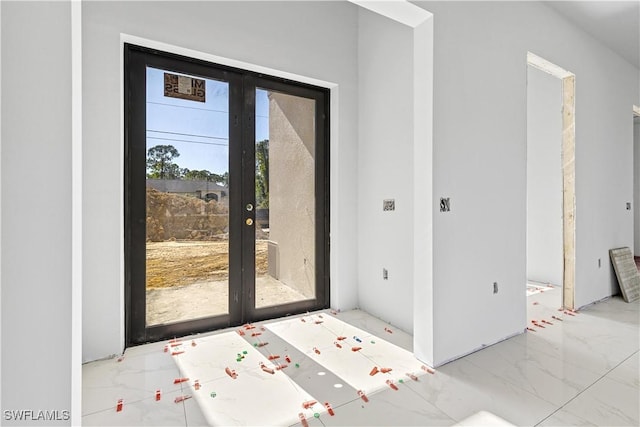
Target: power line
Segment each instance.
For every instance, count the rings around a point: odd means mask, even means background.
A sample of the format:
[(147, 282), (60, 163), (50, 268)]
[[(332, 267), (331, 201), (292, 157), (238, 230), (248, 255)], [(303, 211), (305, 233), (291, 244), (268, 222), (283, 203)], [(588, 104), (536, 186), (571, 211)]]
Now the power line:
[(147, 136), (147, 139), (161, 140), (168, 141), (172, 141), (189, 143), (198, 144), (208, 145), (221, 146), (228, 147), (228, 144), (220, 143), (208, 142), (192, 141), (174, 138), (169, 138), (153, 137)]
[[(229, 112), (224, 110), (210, 109), (196, 107), (171, 104), (157, 102), (147, 101), (147, 104), (160, 105), (164, 106), (182, 108), (200, 110), (205, 111), (216, 112), (220, 113), (229, 114)], [(256, 117), (266, 118), (270, 118), (269, 117), (268, 115), (256, 115)]]
[(186, 106), (171, 104), (157, 102), (147, 101), (147, 104), (151, 104), (158, 105), (173, 107), (191, 109), (207, 111), (223, 113), (228, 114), (228, 111), (222, 110), (211, 109), (195, 107), (190, 106)]
[(185, 136), (186, 136), (211, 139), (223, 140), (227, 140), (228, 142), (229, 137), (220, 137), (203, 135), (191, 134), (175, 132), (167, 131), (163, 131), (147, 129), (147, 132), (152, 132), (166, 134)]

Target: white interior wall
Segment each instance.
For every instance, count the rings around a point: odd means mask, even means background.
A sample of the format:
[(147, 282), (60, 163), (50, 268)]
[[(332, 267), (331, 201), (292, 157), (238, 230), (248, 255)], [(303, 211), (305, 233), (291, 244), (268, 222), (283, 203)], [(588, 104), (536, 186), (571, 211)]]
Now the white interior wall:
[(640, 256), (640, 211), (639, 206), (640, 200), (640, 117), (634, 117), (634, 176), (633, 180), (634, 186), (634, 200), (633, 204), (634, 220), (634, 252), (635, 256)]
[[(1, 29), (2, 15), (2, 7), (0, 3), (0, 272), (2, 272), (2, 158), (2, 134), (1, 130), (2, 116), (2, 83), (2, 33)], [(1, 379), (2, 365), (2, 351), (1, 346), (3, 342), (2, 337), (2, 317), (0, 314), (0, 377)], [(2, 306), (2, 274), (0, 273), (0, 309)], [(0, 409), (4, 408), (2, 405), (2, 388), (0, 384)]]
[[(609, 248), (633, 244), (632, 218), (624, 203), (632, 198), (632, 150), (630, 109), (638, 97), (638, 70), (543, 4), (535, 2), (414, 2), (434, 14), (434, 123), (433, 320), (434, 363), (439, 364), (523, 331), (526, 324), (525, 292), (526, 264), (526, 53), (530, 51), (576, 74), (576, 188), (577, 194), (576, 303), (579, 307), (617, 292), (608, 259)], [(438, 212), (438, 197), (451, 197), (451, 213)], [(493, 281), (499, 284), (499, 293), (493, 294)], [(597, 259), (602, 258), (602, 268), (598, 269)], [(413, 341), (424, 341), (424, 337), (416, 336)]]
[[(358, 157), (358, 290), (360, 308), (408, 332), (413, 332), (413, 196), (413, 55), (413, 29), (369, 10), (360, 9), (358, 24), (358, 109), (359, 134)], [(395, 199), (395, 211), (383, 211), (383, 199)], [(383, 280), (383, 268), (388, 271), (388, 280)]]
[[(222, 57), (335, 83), (337, 87), (332, 90), (331, 205), (331, 303), (334, 308), (347, 309), (357, 306), (357, 237), (356, 232), (357, 164), (357, 5), (341, 2), (87, 2), (83, 4), (83, 56), (84, 166), (84, 228), (83, 359), (87, 361), (122, 352), (124, 341), (122, 263), (122, 168), (123, 161), (121, 107), (121, 53), (120, 38), (122, 33)], [(190, 19), (175, 19), (186, 15)]]
[(72, 374), (71, 223), (72, 192), (71, 179), (71, 10), (69, 2), (1, 2), (1, 25), (2, 145), (1, 172), (2, 238), (1, 242), (2, 262), (2, 305), (0, 309), (2, 320), (2, 425), (25, 424), (7, 419), (4, 410), (58, 410), (60, 420), (47, 420), (46, 425), (68, 425), (71, 407)]
[(563, 280), (563, 181), (561, 155), (562, 151), (562, 80), (530, 65), (527, 69), (527, 108), (526, 112), (527, 128), (526, 150), (527, 188), (527, 280), (562, 286)]
[(413, 278), (414, 282), (413, 295), (414, 318), (413, 330), (414, 334), (413, 347), (415, 356), (430, 365), (434, 365), (434, 313), (433, 252), (433, 94), (434, 19), (431, 13), (428, 19), (414, 28), (413, 50), (413, 74), (414, 89), (413, 104), (414, 108), (413, 117), (414, 143), (413, 161), (414, 183), (414, 227), (413, 231), (414, 243)]

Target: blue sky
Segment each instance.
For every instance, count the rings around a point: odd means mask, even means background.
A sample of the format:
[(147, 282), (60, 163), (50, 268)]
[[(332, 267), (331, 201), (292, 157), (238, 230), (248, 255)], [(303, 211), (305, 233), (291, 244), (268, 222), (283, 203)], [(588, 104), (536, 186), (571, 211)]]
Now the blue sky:
[[(181, 155), (173, 161), (181, 167), (193, 170), (205, 170), (220, 174), (228, 171), (228, 128), (229, 120), (228, 83), (206, 78), (206, 88), (205, 103), (168, 97), (164, 97), (164, 70), (147, 67), (147, 149), (157, 145), (173, 145)], [(268, 117), (269, 113), (267, 91), (259, 89), (256, 92), (256, 141), (268, 139), (269, 135)]]

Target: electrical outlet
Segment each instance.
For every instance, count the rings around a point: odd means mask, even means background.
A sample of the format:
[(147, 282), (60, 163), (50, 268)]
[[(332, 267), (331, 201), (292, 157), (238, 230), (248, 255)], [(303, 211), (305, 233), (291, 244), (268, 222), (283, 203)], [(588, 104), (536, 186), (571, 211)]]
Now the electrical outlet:
[(385, 268), (383, 268), (383, 280), (388, 280), (388, 270)]
[(386, 199), (384, 200), (383, 201), (383, 211), (394, 211), (395, 209), (395, 200), (393, 199)]
[(499, 283), (495, 282), (493, 284), (493, 294), (497, 294), (498, 292), (498, 284)]
[(449, 212), (450, 210), (450, 198), (442, 198), (441, 196), (440, 201), (440, 212)]

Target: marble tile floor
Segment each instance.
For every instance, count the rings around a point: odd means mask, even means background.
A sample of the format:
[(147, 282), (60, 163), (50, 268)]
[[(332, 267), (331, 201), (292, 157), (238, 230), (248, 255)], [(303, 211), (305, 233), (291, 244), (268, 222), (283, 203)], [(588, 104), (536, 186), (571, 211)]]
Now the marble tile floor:
[[(291, 366), (281, 371), (280, 381), (322, 402), (331, 400), (335, 416), (330, 416), (324, 408), (312, 407), (317, 418), (306, 412), (308, 426), (348, 426), (453, 425), (481, 411), (487, 411), (515, 425), (566, 426), (572, 425), (623, 426), (640, 426), (639, 334), (640, 318), (639, 303), (627, 304), (618, 296), (586, 307), (576, 313), (558, 311), (561, 295), (557, 287), (527, 297), (529, 331), (442, 366), (433, 375), (424, 374), (416, 381), (397, 382), (398, 390), (385, 387), (368, 391), (368, 403), (361, 400), (347, 381), (321, 364), (321, 360), (287, 342), (279, 320), (257, 323), (258, 328), (265, 327), (262, 338), (270, 342), (269, 346), (251, 348), (251, 340), (246, 340), (247, 357), (256, 362), (268, 354), (286, 352), (299, 363), (299, 369)], [(208, 397), (224, 408), (225, 395), (242, 392), (225, 386), (233, 383), (225, 378), (201, 378), (202, 388), (194, 391), (193, 377), (189, 382), (174, 384), (174, 379), (184, 376), (185, 365), (163, 351), (167, 341), (127, 349), (122, 360), (112, 359), (88, 363), (83, 366), (83, 425), (172, 426), (193, 426), (208, 425), (211, 418), (202, 404), (214, 389), (217, 397)], [(333, 317), (369, 334), (368, 340), (386, 341), (408, 351), (413, 350), (411, 336), (360, 310), (332, 314), (325, 309), (321, 314), (326, 318)], [(263, 404), (269, 391), (263, 388), (247, 391), (238, 398), (246, 409), (223, 421), (223, 425), (303, 425), (296, 420), (283, 423), (282, 418), (273, 418), (268, 405)], [(209, 337), (222, 336), (239, 328), (183, 338), (183, 346)], [(223, 345), (207, 363), (213, 366), (221, 366), (228, 362), (219, 360), (225, 350)], [(234, 338), (227, 345), (235, 358), (245, 346)], [(238, 364), (238, 375), (254, 375), (255, 367)], [(201, 392), (202, 396), (175, 403), (175, 398)], [(123, 399), (122, 411), (116, 412), (117, 399)], [(161, 389), (161, 399), (156, 401), (155, 392)], [(337, 383), (345, 384), (340, 389), (334, 388)]]

